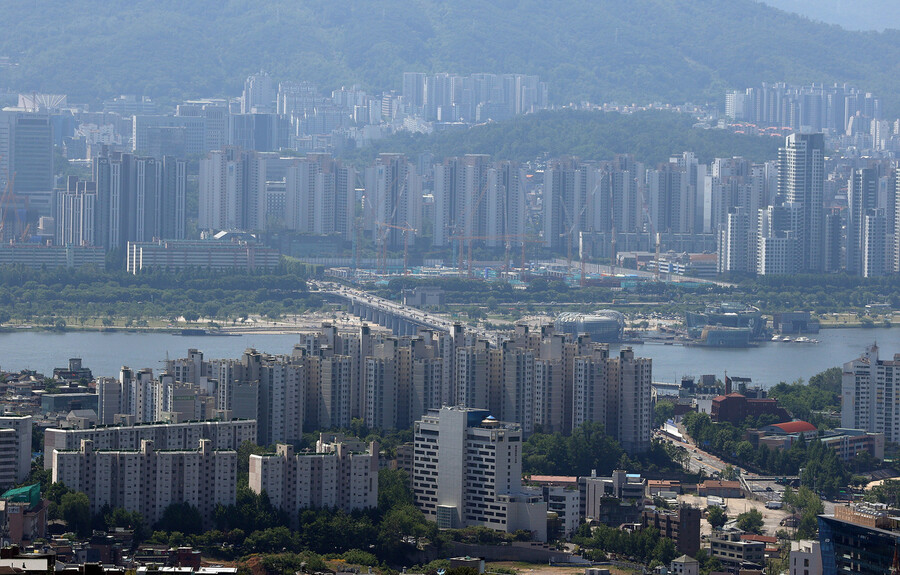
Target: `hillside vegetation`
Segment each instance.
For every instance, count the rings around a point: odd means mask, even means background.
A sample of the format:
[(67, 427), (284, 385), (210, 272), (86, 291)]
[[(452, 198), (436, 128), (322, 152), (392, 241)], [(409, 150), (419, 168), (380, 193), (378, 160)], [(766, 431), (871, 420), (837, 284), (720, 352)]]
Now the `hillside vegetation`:
[(110, 0), (106, 2), (37, 0), (25, 3), (6, 2), (4, 35), (0, 36), (0, 56), (9, 56), (20, 65), (5, 72), (12, 89), (68, 93), (74, 99), (98, 99), (121, 93), (135, 93), (164, 98), (237, 94), (246, 75), (262, 68), (280, 78), (313, 80), (326, 89), (357, 83), (372, 89), (399, 89), (402, 71), (505, 72), (536, 73), (551, 83), (551, 97), (558, 103), (577, 101), (693, 101), (721, 98), (724, 88), (753, 86), (762, 81), (813, 82), (848, 82), (882, 95), (892, 112), (900, 109), (900, 31), (852, 32), (783, 12), (751, 0), (568, 0), (560, 3), (535, 0), (370, 0), (260, 0), (250, 1)]
[(684, 151), (693, 151), (701, 162), (708, 162), (717, 157), (744, 156), (756, 162), (776, 159), (778, 146), (783, 145), (782, 138), (766, 138), (732, 133), (722, 130), (692, 128), (694, 121), (690, 116), (666, 111), (648, 111), (628, 115), (590, 111), (563, 110), (526, 115), (502, 122), (476, 126), (468, 130), (440, 132), (427, 135), (402, 132), (352, 153), (351, 158), (366, 165), (380, 152), (401, 152), (413, 157), (422, 152), (432, 153), (438, 161), (444, 157), (468, 154), (487, 154), (499, 160), (529, 161), (541, 157), (577, 156), (585, 160), (611, 160), (618, 154), (633, 154), (636, 160), (652, 166)]

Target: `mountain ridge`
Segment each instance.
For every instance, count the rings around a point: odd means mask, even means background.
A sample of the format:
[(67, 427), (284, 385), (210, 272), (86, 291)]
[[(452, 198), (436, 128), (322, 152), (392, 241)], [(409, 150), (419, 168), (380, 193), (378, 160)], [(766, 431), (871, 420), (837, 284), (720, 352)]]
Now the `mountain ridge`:
[(13, 3), (4, 9), (10, 28), (0, 40), (0, 56), (9, 56), (20, 65), (6, 73), (12, 90), (68, 93), (72, 99), (94, 101), (121, 93), (135, 93), (172, 101), (187, 97), (237, 95), (246, 75), (263, 68), (279, 79), (313, 80), (325, 91), (354, 83), (373, 90), (399, 89), (403, 71), (514, 72), (537, 74), (549, 82), (551, 99), (558, 103), (578, 102), (721, 101), (723, 90), (755, 86), (762, 82), (845, 82), (880, 95), (891, 113), (900, 109), (900, 31), (853, 32), (780, 11), (752, 0), (573, 0), (569, 1), (499, 0), (490, 3), (473, 0), (377, 0), (361, 3), (350, 0), (268, 0), (192, 1), (111, 0), (102, 4), (79, 0), (62, 3), (38, 0), (31, 3)]

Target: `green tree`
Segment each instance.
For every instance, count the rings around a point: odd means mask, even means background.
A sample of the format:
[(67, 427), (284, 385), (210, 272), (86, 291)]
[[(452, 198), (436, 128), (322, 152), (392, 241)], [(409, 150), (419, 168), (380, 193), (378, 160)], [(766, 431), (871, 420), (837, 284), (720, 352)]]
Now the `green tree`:
[(204, 530), (203, 521), (199, 509), (186, 502), (173, 503), (166, 507), (161, 518), (154, 528), (158, 530), (169, 531), (179, 531), (188, 535), (201, 534)]
[(720, 475), (722, 480), (733, 481), (738, 479), (738, 474), (734, 466), (729, 463), (725, 465)]
[(381, 513), (386, 513), (392, 509), (413, 504), (413, 498), (409, 486), (409, 479), (407, 473), (403, 470), (398, 469), (396, 470), (386, 468), (379, 471), (378, 480), (378, 508)]
[(654, 407), (654, 426), (657, 428), (661, 427), (668, 419), (672, 419), (674, 416), (674, 404), (670, 401), (658, 401)]
[(721, 507), (713, 505), (707, 508), (707, 522), (715, 529), (720, 529), (728, 520), (727, 514), (725, 512)]
[(737, 521), (737, 527), (743, 531), (756, 534), (763, 534), (764, 522), (762, 513), (754, 508), (738, 515), (736, 519)]
[(91, 533), (91, 520), (90, 503), (87, 495), (81, 492), (70, 492), (65, 494), (61, 497), (60, 508), (60, 515), (66, 522), (69, 528), (73, 531), (80, 537), (85, 537)]

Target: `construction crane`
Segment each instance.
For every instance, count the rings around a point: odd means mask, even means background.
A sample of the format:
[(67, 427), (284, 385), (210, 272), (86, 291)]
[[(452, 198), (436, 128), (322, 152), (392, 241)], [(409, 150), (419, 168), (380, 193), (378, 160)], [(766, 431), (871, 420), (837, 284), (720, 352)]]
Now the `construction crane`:
[[(398, 191), (396, 201), (393, 202), (393, 207), (390, 216), (384, 221), (379, 221), (378, 218), (383, 213), (385, 193), (380, 197), (376, 198), (377, 202), (375, 206), (373, 217), (375, 221), (374, 239), (376, 244), (376, 249), (380, 260), (379, 265), (382, 274), (386, 274), (386, 268), (387, 236), (390, 229), (403, 229), (403, 227), (395, 228), (396, 224), (392, 224), (396, 215), (398, 206), (403, 196), (406, 192), (407, 183), (404, 178)], [(392, 174), (385, 186), (385, 191), (389, 190), (394, 186), (393, 176)], [(367, 204), (372, 203), (372, 199), (366, 195), (365, 200)], [(393, 174), (393, 169), (389, 172)]]
[[(511, 242), (516, 241), (521, 242), (522, 248), (522, 272), (524, 275), (525, 261), (525, 246), (529, 243), (542, 243), (542, 240), (522, 235), (510, 234), (506, 235), (472, 236), (460, 235), (452, 236), (451, 239), (458, 240), (461, 245), (463, 241), (468, 242), (469, 249), (468, 256), (468, 276), (472, 278), (472, 268), (473, 260), (471, 251), (472, 241), (506, 241), (507, 262), (504, 266), (508, 269), (509, 254)], [(462, 271), (462, 265), (460, 261), (459, 271)]]
[(661, 234), (657, 231), (656, 236), (655, 257), (656, 271), (655, 273), (656, 277), (656, 281), (660, 281), (660, 254)]
[[(15, 174), (10, 177), (8, 171), (6, 174), (6, 187), (0, 198), (0, 240), (8, 235), (14, 238), (16, 233), (16, 227), (19, 222), (18, 211), (15, 206), (17, 198), (13, 193)], [(11, 212), (14, 219), (10, 225)]]
[[(462, 271), (462, 266), (463, 248), (462, 243), (464, 238), (468, 239), (468, 245), (469, 277), (471, 277), (472, 241), (476, 238), (487, 238), (494, 239), (500, 236), (475, 236), (463, 234), (453, 236), (459, 239), (459, 258), (457, 267), (458, 271)], [(462, 222), (468, 222), (472, 215), (477, 210), (485, 195), (488, 188), (488, 183), (486, 177), (480, 189), (479, 196), (474, 204), (470, 206), (469, 210), (463, 215)], [(457, 232), (462, 223), (457, 222)]]
[[(572, 225), (567, 231), (560, 233), (560, 237), (565, 237), (567, 246), (567, 273), (571, 269), (572, 263), (572, 242), (570, 237), (578, 225), (578, 221), (586, 210), (588, 204), (585, 204), (581, 209), (575, 218), (572, 219)], [(585, 281), (585, 271), (583, 250), (579, 249), (580, 264), (581, 270), (581, 275), (580, 284), (584, 287)], [(561, 202), (566, 218), (570, 217), (565, 203)]]
[[(398, 225), (381, 222), (377, 225), (383, 228), (400, 230), (404, 232), (404, 275), (408, 275), (408, 248), (409, 232), (417, 233), (417, 229), (409, 227), (408, 223), (404, 225)], [(382, 261), (384, 266), (386, 267), (386, 247), (387, 241), (382, 241)]]

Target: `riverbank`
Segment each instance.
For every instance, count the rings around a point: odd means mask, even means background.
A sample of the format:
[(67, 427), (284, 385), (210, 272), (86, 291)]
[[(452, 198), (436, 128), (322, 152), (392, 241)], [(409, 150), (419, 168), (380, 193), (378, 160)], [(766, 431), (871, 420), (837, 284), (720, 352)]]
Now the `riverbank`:
[(344, 313), (338, 314), (331, 312), (316, 312), (283, 317), (276, 320), (260, 317), (248, 317), (242, 322), (238, 321), (230, 324), (221, 324), (212, 319), (201, 318), (193, 322), (188, 322), (179, 317), (174, 322), (163, 318), (135, 321), (118, 318), (58, 318), (51, 324), (36, 324), (25, 320), (11, 321), (0, 327), (0, 333), (42, 332), (51, 333), (83, 332), (96, 333), (152, 333), (180, 335), (184, 330), (192, 330), (197, 332), (189, 335), (213, 337), (220, 335), (261, 334), (275, 335), (305, 333), (320, 328), (323, 322), (330, 322), (338, 327), (339, 331), (355, 331), (361, 326), (362, 320)]

